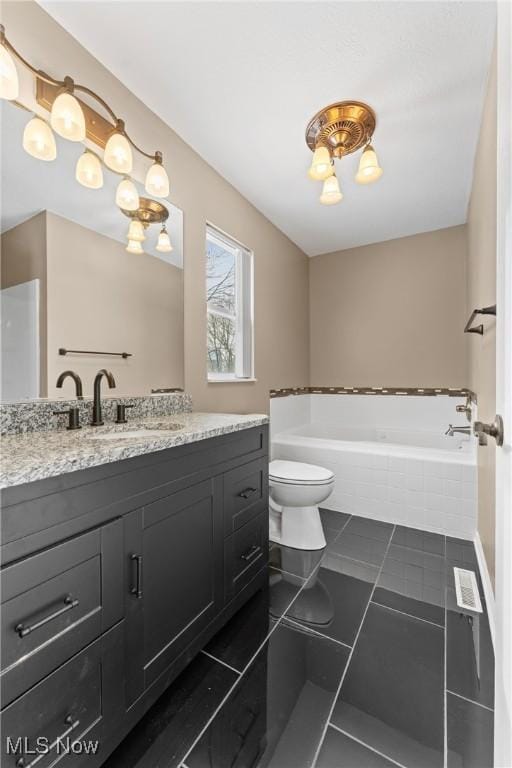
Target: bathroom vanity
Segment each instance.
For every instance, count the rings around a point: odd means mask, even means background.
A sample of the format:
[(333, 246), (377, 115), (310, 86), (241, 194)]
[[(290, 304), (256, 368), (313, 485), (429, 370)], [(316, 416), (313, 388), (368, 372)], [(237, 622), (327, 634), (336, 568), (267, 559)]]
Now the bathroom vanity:
[(2, 580), (2, 765), (23, 768), (54, 765), (56, 751), (43, 755), (33, 750), (40, 736), (52, 744), (59, 738), (78, 742), (100, 739), (97, 754), (62, 753), (58, 765), (97, 767), (219, 628), (265, 583), (268, 554), (268, 427), (264, 416), (180, 414), (181, 428), (171, 435), (147, 439), (95, 439), (92, 427), (74, 435), (64, 430), (5, 437), (4, 456), (9, 455), (2, 494), (1, 534)]

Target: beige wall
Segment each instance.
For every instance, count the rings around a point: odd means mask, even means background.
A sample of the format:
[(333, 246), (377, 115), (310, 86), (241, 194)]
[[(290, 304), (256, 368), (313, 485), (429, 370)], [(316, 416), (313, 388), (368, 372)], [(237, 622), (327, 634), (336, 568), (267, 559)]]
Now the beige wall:
[[(8, 36), (35, 65), (57, 76), (69, 74), (98, 91), (125, 120), (128, 129), (136, 142), (144, 147), (161, 149), (171, 177), (171, 201), (184, 211), (185, 309), (184, 333), (185, 347), (185, 388), (192, 395), (195, 409), (240, 412), (268, 410), (268, 389), (275, 387), (308, 385), (308, 261), (306, 256), (152, 112), (103, 67), (36, 4), (32, 1), (24, 3), (8, 2), (2, 3), (2, 15)], [(255, 383), (229, 384), (207, 384), (206, 373), (205, 247), (205, 221), (210, 221), (254, 250), (255, 262)], [(135, 171), (138, 178), (142, 178), (148, 164), (137, 157)]]
[[(67, 381), (61, 391), (54, 386), (58, 375), (65, 367), (77, 371), (83, 380), (85, 395), (91, 395), (94, 376), (99, 368), (104, 366), (113, 372), (117, 384), (114, 395), (148, 394), (151, 388), (183, 387), (183, 271), (149, 254), (140, 256), (127, 253), (123, 244), (49, 212), (47, 216), (48, 366), (48, 395), (52, 397), (64, 394), (74, 395), (73, 381)], [(59, 347), (74, 349), (130, 352), (134, 356), (127, 359), (110, 357), (58, 356)]]
[[(493, 57), (475, 162), (472, 191), (468, 211), (468, 270), (467, 295), (468, 313), (474, 308), (496, 304), (496, 223), (497, 137), (496, 132), (497, 84), (496, 51)], [(496, 338), (494, 317), (487, 317), (483, 319), (484, 335), (469, 334), (467, 339), (469, 363), (469, 385), (478, 395), (478, 417), (487, 423), (494, 421), (496, 410)], [(491, 577), (494, 579), (495, 545), (495, 443), (491, 438), (487, 446), (478, 448), (478, 461), (479, 511), (478, 528)]]
[(39, 314), (40, 340), (40, 396), (47, 396), (47, 295), (46, 252), (46, 216), (43, 212), (1, 234), (1, 273), (0, 284), (1, 288), (5, 288), (35, 279), (40, 279)]
[(465, 344), (462, 331), (466, 318), (466, 301), (465, 296), (466, 226), (460, 226), (314, 257), (310, 261), (311, 356), (310, 378), (312, 386), (344, 385), (348, 386), (461, 387), (467, 385)]

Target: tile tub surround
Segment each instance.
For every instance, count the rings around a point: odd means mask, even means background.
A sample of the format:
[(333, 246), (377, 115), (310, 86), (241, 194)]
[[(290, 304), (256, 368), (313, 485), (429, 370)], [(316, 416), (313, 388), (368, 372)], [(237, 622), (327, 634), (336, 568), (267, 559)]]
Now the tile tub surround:
[[(59, 430), (12, 434), (0, 438), (0, 447), (2, 458), (0, 477), (0, 488), (18, 485), (79, 470), (122, 460), (262, 425), (268, 422), (267, 415), (253, 414), (245, 415), (194, 412), (143, 420), (131, 419), (127, 425), (106, 424), (102, 427), (85, 427), (77, 431)], [(142, 427), (163, 429), (177, 424), (181, 426), (179, 430), (145, 438), (120, 438), (116, 440), (93, 439), (105, 433), (129, 431)]]
[[(88, 397), (82, 400), (72, 399), (43, 399), (0, 404), (0, 435), (4, 435), (37, 431), (51, 431), (64, 427), (67, 422), (67, 416), (55, 416), (53, 411), (66, 409), (78, 406), (82, 425), (86, 425), (91, 421), (92, 415), (93, 399)], [(192, 412), (192, 401), (190, 396), (182, 392), (177, 392), (144, 396), (124, 397), (107, 396), (108, 388), (103, 384), (102, 406), (105, 421), (114, 421), (116, 417), (116, 407), (118, 403), (134, 406), (127, 412), (128, 421), (140, 418), (150, 418), (188, 412)]]
[[(325, 551), (312, 553), (271, 545), (268, 587), (257, 593), (208, 644), (107, 761), (104, 768), (151, 768), (159, 764), (172, 768), (225, 768), (229, 766), (270, 765), (279, 768), (425, 768), (492, 768), (493, 710), (471, 695), (467, 682), (475, 677), (475, 648), (487, 647), (486, 613), (475, 628), (467, 612), (457, 611), (458, 629), (449, 621), (438, 624), (417, 617), (438, 605), (438, 595), (415, 593), (420, 572), (413, 568), (404, 574), (404, 582), (391, 587), (382, 576), (392, 547), (404, 550), (404, 564), (429, 555), (439, 558), (438, 571), (442, 573), (441, 608), (446, 611), (445, 593), (453, 589), (453, 564), (476, 564), (473, 544), (429, 533), (322, 510), (321, 515), (330, 542)], [(487, 650), (480, 656), (486, 678), (492, 677), (493, 661)], [(457, 660), (449, 651), (462, 642), (462, 650)], [(353, 536), (368, 542), (354, 550)], [(353, 559), (371, 553), (367, 561)]]
[[(449, 396), (427, 397), (379, 397), (332, 395), (311, 395), (300, 397), (277, 398), (271, 401), (271, 457), (321, 465), (329, 469), (335, 474), (335, 489), (326, 502), (331, 509), (463, 538), (473, 538), (476, 530), (477, 514), (477, 478), (475, 441), (473, 437), (443, 437), (449, 422), (459, 425), (466, 423), (464, 415), (456, 413), (455, 406), (465, 400)], [(370, 439), (359, 439), (360, 434), (369, 435)]]

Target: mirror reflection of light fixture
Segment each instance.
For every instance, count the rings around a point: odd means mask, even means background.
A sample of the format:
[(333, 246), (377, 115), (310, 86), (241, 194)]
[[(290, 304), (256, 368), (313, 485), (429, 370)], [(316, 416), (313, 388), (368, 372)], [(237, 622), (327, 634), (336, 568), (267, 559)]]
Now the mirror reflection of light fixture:
[(138, 255), (144, 254), (144, 251), (140, 242), (133, 240), (129, 240), (126, 249), (127, 252)]
[(366, 184), (371, 183), (379, 179), (383, 172), (382, 168), (379, 165), (377, 156), (375, 151), (371, 144), (368, 144), (361, 156), (357, 175), (355, 177), (356, 181), (361, 184)]
[(127, 237), (129, 241), (142, 242), (145, 240), (144, 226), (143, 226), (142, 222), (137, 219), (132, 219), (129, 226)]
[(64, 138), (73, 141), (84, 141), (86, 134), (84, 113), (77, 99), (69, 91), (64, 91), (57, 96), (51, 108), (50, 119), (51, 126), (55, 132)]
[(53, 161), (57, 156), (55, 139), (52, 131), (49, 125), (39, 117), (34, 116), (27, 124), (24, 130), (23, 137), (23, 147), (26, 152), (37, 159), (48, 161)]
[(85, 187), (92, 189), (100, 189), (103, 185), (103, 173), (100, 160), (93, 152), (86, 150), (79, 158), (77, 162), (75, 175), (78, 182)]
[(325, 205), (331, 205), (340, 202), (343, 198), (336, 175), (333, 174), (323, 182), (322, 194), (320, 196), (320, 202)]
[(3, 30), (2, 28), (0, 51), (0, 97), (7, 100), (14, 100), (18, 98), (19, 92), (19, 84), (17, 70), (12, 56), (3, 43)]
[(306, 143), (313, 153), (312, 163), (308, 173), (311, 178), (324, 181), (320, 202), (327, 205), (339, 202), (343, 198), (331, 163), (364, 147), (357, 174), (355, 179), (358, 183), (367, 184), (380, 178), (383, 172), (378, 163), (376, 154), (370, 143), (376, 126), (376, 117), (372, 108), (362, 102), (352, 101), (344, 101), (329, 105), (318, 112), (311, 120), (306, 129)]
[[(34, 76), (36, 84), (36, 99), (39, 105), (50, 112), (50, 124), (53, 130), (61, 136), (71, 141), (81, 142), (87, 139), (104, 150), (105, 166), (118, 173), (129, 174), (133, 165), (132, 148), (152, 163), (146, 175), (146, 191), (156, 197), (167, 197), (169, 193), (169, 178), (164, 166), (161, 152), (148, 153), (136, 145), (125, 129), (124, 123), (103, 98), (86, 85), (75, 83), (71, 77), (65, 76), (63, 80), (53, 78), (34, 66), (16, 50), (6, 36), (4, 26), (0, 23), (0, 97), (14, 102), (16, 106), (25, 107), (15, 102), (19, 95), (19, 85), (16, 60)], [(36, 127), (40, 127), (39, 137), (43, 135), (41, 126), (32, 124), (24, 143), (27, 152), (40, 159), (51, 159), (53, 145), (46, 131), (42, 146), (39, 138), (35, 143), (29, 140)], [(119, 206), (133, 210), (138, 207), (138, 196), (134, 186), (130, 191), (127, 184), (122, 181), (117, 190), (116, 201)], [(108, 119), (74, 95), (81, 92), (101, 105), (102, 110), (108, 115)], [(76, 168), (77, 179), (83, 184), (84, 176)], [(95, 173), (96, 185), (85, 184), (94, 188), (101, 186), (98, 182), (99, 173)], [(92, 161), (87, 159), (80, 162), (80, 167), (90, 165)]]
[(125, 178), (118, 185), (116, 193), (116, 205), (124, 211), (136, 211), (139, 207), (139, 196), (136, 188), (133, 182), (129, 178)]
[(147, 193), (156, 197), (167, 197), (169, 194), (169, 179), (161, 160), (161, 156), (157, 152), (157, 157), (153, 165), (149, 169), (146, 176), (145, 187)]
[(156, 246), (156, 250), (160, 252), (171, 252), (173, 249), (167, 229), (164, 224), (158, 237), (158, 241)]
[(104, 154), (104, 163), (112, 170), (119, 173), (127, 174), (131, 173), (133, 166), (133, 161), (131, 148), (129, 143), (125, 136), (119, 132), (115, 132), (109, 138), (105, 147)]

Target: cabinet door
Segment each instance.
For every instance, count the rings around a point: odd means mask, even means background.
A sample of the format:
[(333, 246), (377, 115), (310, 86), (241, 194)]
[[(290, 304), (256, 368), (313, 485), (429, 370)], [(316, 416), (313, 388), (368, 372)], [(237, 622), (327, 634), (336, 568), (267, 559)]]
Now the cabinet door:
[(159, 500), (130, 514), (125, 521), (126, 572), (127, 682), (127, 700), (130, 705), (178, 656), (221, 609), (223, 590), (223, 545), (222, 478), (203, 482), (185, 490)]

